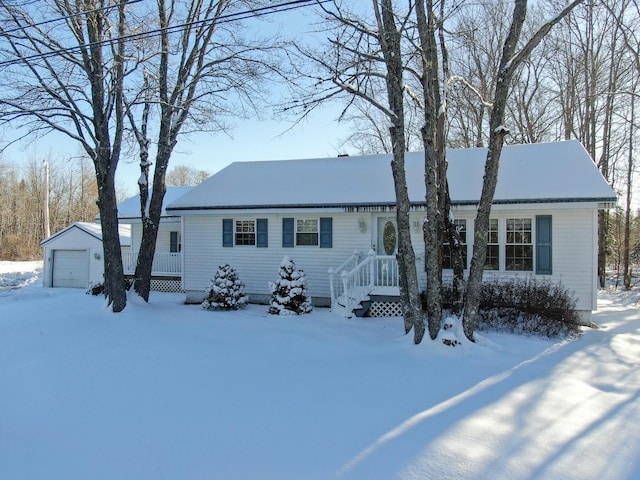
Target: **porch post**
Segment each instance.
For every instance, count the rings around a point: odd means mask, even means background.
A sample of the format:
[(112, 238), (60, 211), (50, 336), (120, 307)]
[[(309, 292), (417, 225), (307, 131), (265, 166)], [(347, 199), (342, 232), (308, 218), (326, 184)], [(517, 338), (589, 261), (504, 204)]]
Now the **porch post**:
[(343, 284), (343, 288), (345, 300), (345, 308), (347, 311), (347, 315), (350, 317), (353, 311), (351, 304), (351, 293), (348, 288), (348, 273), (343, 270), (341, 274)]
[(330, 290), (331, 306), (332, 311), (334, 307), (335, 297), (335, 291), (334, 284), (335, 272), (333, 268), (329, 268), (328, 272), (330, 279)]
[(376, 254), (374, 250), (370, 248), (369, 254), (370, 264), (370, 268), (369, 273), (370, 271), (369, 288), (373, 289), (375, 282), (376, 259)]

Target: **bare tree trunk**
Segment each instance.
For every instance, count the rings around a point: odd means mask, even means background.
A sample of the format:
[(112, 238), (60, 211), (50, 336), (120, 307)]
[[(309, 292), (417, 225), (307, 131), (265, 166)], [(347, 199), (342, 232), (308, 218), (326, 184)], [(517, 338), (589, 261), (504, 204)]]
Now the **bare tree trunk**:
[(520, 51), (516, 53), (519, 39), (526, 14), (527, 0), (515, 0), (511, 26), (503, 47), (490, 121), (490, 134), (483, 185), (474, 228), (474, 245), (467, 287), (463, 320), (464, 333), (469, 340), (474, 341), (474, 332), (477, 326), (484, 267), (486, 255), (490, 213), (496, 186), (500, 157), (505, 135), (509, 132), (503, 124), (510, 86), (516, 68), (526, 58), (553, 26), (582, 1), (576, 0), (562, 10), (559, 15), (541, 27)]
[(624, 270), (624, 285), (627, 290), (631, 289), (632, 279), (632, 273), (629, 265), (630, 261), (631, 210), (632, 190), (632, 183), (634, 168), (634, 142), (635, 102), (635, 96), (631, 94), (631, 110), (629, 126), (629, 139), (628, 152), (626, 206), (625, 213), (624, 236), (624, 248), (623, 252)]
[[(438, 122), (440, 105), (439, 65), (435, 35), (435, 22), (432, 1), (428, 0), (426, 12), (423, 1), (416, 2), (417, 25), (420, 39), (422, 72), (421, 80), (424, 100), (424, 124), (421, 130), (425, 157), (426, 219), (423, 226), (426, 262), (426, 307), (430, 338), (435, 339), (440, 329), (442, 314), (441, 254), (442, 246), (442, 213), (439, 197), (443, 180), (440, 155), (444, 148), (442, 136), (438, 134), (439, 126)], [(440, 114), (444, 118), (444, 111)]]
[(97, 143), (94, 160), (98, 183), (98, 203), (101, 219), (103, 238), (105, 290), (114, 312), (121, 312), (126, 307), (126, 294), (119, 232), (115, 180), (115, 174), (120, 155), (124, 115), (123, 104), (125, 13), (125, 2), (119, 4), (118, 39), (116, 43), (114, 58), (115, 81), (112, 87), (114, 92), (115, 132), (112, 144), (110, 134), (110, 118), (107, 113), (111, 107), (103, 103), (103, 98), (106, 98), (104, 76), (100, 73), (105, 69), (100, 42), (105, 38), (102, 31), (103, 19), (96, 12), (88, 14), (87, 27), (91, 57), (87, 60), (91, 65), (87, 70), (94, 72), (90, 77), (94, 111), (93, 119)]
[(390, 109), (392, 113), (390, 132), (392, 143), (393, 160), (391, 164), (397, 203), (396, 210), (398, 229), (398, 251), (397, 256), (399, 271), (399, 283), (403, 316), (407, 334), (412, 327), (414, 331), (414, 343), (419, 344), (422, 340), (425, 331), (418, 286), (415, 254), (412, 244), (409, 218), (410, 204), (406, 180), (405, 163), (404, 159), (405, 151), (403, 86), (403, 67), (401, 51), (400, 34), (396, 26), (391, 0), (382, 0), (380, 10), (374, 2), (379, 26), (379, 40), (387, 68), (386, 83)]

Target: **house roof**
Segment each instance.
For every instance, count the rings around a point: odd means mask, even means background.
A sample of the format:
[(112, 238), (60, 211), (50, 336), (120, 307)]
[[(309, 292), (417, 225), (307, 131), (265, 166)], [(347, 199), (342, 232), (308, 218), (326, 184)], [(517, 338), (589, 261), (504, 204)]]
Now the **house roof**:
[[(140, 218), (140, 195), (138, 194), (122, 202), (118, 206), (118, 219), (129, 219)], [(167, 214), (165, 207), (169, 204), (183, 195), (194, 187), (188, 186), (186, 187), (167, 187), (163, 201), (163, 207), (161, 212), (161, 216), (166, 216)], [(151, 197), (152, 192), (150, 189), (149, 196), (149, 202)]]
[[(169, 211), (206, 209), (396, 205), (395, 194), (390, 164), (392, 155), (365, 156), (299, 160), (235, 162), (166, 206)], [(591, 201), (616, 202), (616, 194), (604, 179), (588, 153), (578, 141), (503, 146), (494, 203), (522, 203)], [(480, 199), (487, 148), (468, 149), (452, 149), (447, 152), (450, 193), (453, 204), (476, 204)], [(407, 180), (410, 199), (413, 204), (420, 205), (425, 203), (424, 156), (423, 152), (409, 152), (405, 157)]]
[[(69, 232), (72, 230), (77, 229), (86, 234), (102, 242), (102, 231), (100, 223), (76, 222), (55, 233), (46, 239), (42, 241), (40, 245), (43, 246)], [(121, 246), (131, 246), (131, 229), (130, 225), (123, 224), (125, 225), (119, 225), (119, 233)]]

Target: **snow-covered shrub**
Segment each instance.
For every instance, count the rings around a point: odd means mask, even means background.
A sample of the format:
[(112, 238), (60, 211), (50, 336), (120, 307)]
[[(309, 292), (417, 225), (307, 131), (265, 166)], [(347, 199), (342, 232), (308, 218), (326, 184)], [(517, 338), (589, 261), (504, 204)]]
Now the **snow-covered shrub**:
[[(92, 282), (86, 292), (87, 295), (92, 295), (96, 296), (102, 294), (106, 294), (105, 289), (104, 282)], [(125, 290), (128, 291), (130, 290), (133, 284), (133, 280), (131, 279), (125, 278), (124, 281)]]
[(206, 297), (202, 304), (202, 308), (209, 309), (233, 310), (240, 308), (247, 303), (248, 298), (244, 293), (244, 284), (239, 278), (236, 269), (227, 264), (218, 267), (215, 276), (210, 282), (206, 290)]
[(306, 294), (306, 278), (303, 270), (299, 270), (293, 261), (289, 256), (285, 256), (281, 263), (279, 271), (279, 279), (274, 283), (270, 281), (269, 286), (272, 295), (270, 304), (269, 313), (281, 315), (290, 315), (307, 313), (312, 311), (311, 300)]
[[(517, 333), (535, 334), (552, 337), (576, 335), (580, 330), (580, 317), (575, 309), (576, 301), (572, 293), (561, 283), (548, 280), (540, 280), (532, 276), (506, 280), (497, 278), (491, 281), (483, 283), (479, 311), (480, 315), (479, 330), (489, 329)], [(450, 286), (443, 286), (443, 307), (449, 308), (453, 297)]]

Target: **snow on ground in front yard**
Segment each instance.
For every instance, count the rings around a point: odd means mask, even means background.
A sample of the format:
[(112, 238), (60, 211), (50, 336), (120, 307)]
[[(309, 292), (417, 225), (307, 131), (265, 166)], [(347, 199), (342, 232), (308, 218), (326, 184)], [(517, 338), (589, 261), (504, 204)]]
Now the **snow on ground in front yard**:
[[(182, 304), (182, 295), (153, 293), (149, 306), (132, 296), (124, 313), (112, 314), (103, 300), (72, 289), (44, 289), (39, 282), (0, 294), (0, 479), (189, 479), (319, 479), (640, 479), (640, 315), (634, 302), (636, 296), (602, 292), (596, 321), (603, 329), (586, 331), (578, 340), (562, 341), (484, 332), (480, 344), (451, 348), (428, 341), (415, 347), (399, 319), (343, 319), (322, 308), (297, 318), (268, 315), (266, 306), (251, 305), (243, 311), (221, 313)], [(10, 275), (5, 263), (0, 263), (3, 279)]]
[(7, 288), (22, 287), (39, 280), (40, 280), (38, 275), (42, 272), (42, 261), (22, 262), (4, 261), (0, 261), (0, 291)]

